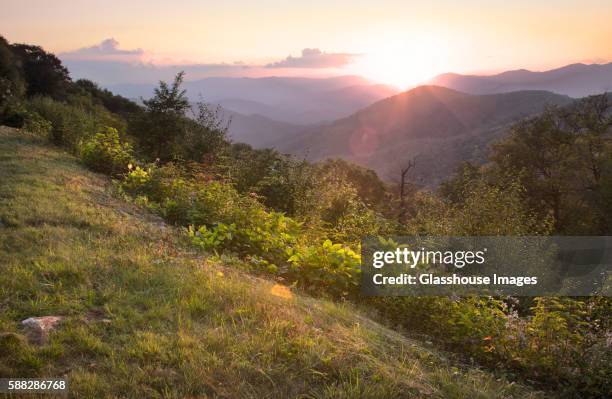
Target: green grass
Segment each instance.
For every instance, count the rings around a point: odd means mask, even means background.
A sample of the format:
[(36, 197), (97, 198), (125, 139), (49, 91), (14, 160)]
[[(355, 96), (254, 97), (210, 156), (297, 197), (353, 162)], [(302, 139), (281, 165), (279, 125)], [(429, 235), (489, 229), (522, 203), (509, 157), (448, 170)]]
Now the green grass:
[[(374, 322), (349, 305), (313, 299), (226, 266), (192, 249), (181, 232), (164, 225), (161, 220), (114, 196), (110, 180), (83, 169), (73, 157), (25, 133), (0, 126), (0, 377), (68, 377), (72, 397), (94, 398), (117, 397), (157, 398), (209, 397), (252, 398), (535, 398), (539, 394), (476, 368), (454, 364), (443, 355), (417, 341), (410, 340)], [(29, 316), (60, 315), (66, 318), (43, 346), (29, 344), (19, 323)]]

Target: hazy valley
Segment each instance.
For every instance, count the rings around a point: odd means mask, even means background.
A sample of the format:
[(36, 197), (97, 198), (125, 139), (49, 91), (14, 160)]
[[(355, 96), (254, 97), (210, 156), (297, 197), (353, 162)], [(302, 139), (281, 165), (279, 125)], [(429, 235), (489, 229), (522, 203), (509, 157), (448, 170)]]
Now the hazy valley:
[[(575, 98), (604, 92), (612, 88), (612, 64), (574, 64), (553, 70), (541, 72), (518, 70), (487, 76), (448, 74), (439, 75), (430, 81), (431, 85), (418, 87), (400, 93), (394, 87), (372, 83), (360, 77), (348, 76), (321, 79), (309, 78), (209, 78), (184, 83), (190, 100), (220, 105), (227, 120), (231, 120), (229, 136), (233, 141), (247, 143), (256, 148), (272, 147), (282, 152), (315, 161), (338, 157), (353, 161), (376, 171), (383, 180), (394, 180), (403, 164), (417, 156), (418, 164), (414, 171), (414, 180), (418, 185), (435, 186), (450, 175), (461, 161), (483, 162), (488, 155), (488, 145), (503, 136), (509, 124), (542, 111), (546, 106), (567, 105)], [(145, 97), (151, 94), (154, 85), (140, 84), (110, 86), (114, 91), (131, 98)]]

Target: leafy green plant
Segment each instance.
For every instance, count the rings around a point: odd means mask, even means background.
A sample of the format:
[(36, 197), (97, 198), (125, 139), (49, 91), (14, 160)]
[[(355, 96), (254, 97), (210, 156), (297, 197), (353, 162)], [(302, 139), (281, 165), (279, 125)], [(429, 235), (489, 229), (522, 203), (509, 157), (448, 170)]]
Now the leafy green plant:
[(210, 229), (205, 226), (202, 226), (196, 230), (190, 225), (187, 231), (192, 238), (193, 243), (207, 250), (215, 250), (222, 246), (223, 243), (232, 239), (236, 231), (236, 225), (234, 224), (227, 225), (223, 223), (220, 223)]
[(1, 122), (6, 125), (17, 128), (22, 128), (32, 133), (45, 137), (49, 134), (52, 129), (52, 123), (36, 112), (28, 109), (23, 103), (12, 101), (6, 108), (2, 117)]
[(105, 173), (111, 175), (117, 175), (126, 171), (132, 159), (132, 146), (128, 143), (122, 142), (118, 131), (110, 126), (106, 128), (84, 143), (81, 148), (81, 159), (88, 167), (95, 171)]
[(289, 275), (304, 286), (311, 289), (323, 290), (336, 296), (346, 297), (355, 294), (359, 284), (359, 276), (361, 272), (361, 257), (359, 253), (344, 245), (338, 243), (334, 244), (329, 240), (325, 240), (319, 245), (312, 245), (290, 251), (288, 260), (291, 264)]
[(28, 107), (42, 116), (42, 117), (51, 122), (52, 126), (50, 137), (51, 141), (57, 144), (63, 144), (73, 149), (77, 148), (80, 141), (94, 135), (98, 129), (103, 126), (98, 124), (94, 115), (81, 107), (59, 102), (47, 97), (35, 97), (29, 101)]
[(134, 195), (138, 193), (149, 181), (151, 178), (151, 168), (145, 169), (138, 166), (134, 166), (128, 163), (128, 168), (129, 170), (121, 184), (123, 189)]
[(52, 123), (37, 113), (33, 111), (29, 111), (26, 116), (23, 127), (26, 130), (42, 137), (47, 137), (52, 130)]

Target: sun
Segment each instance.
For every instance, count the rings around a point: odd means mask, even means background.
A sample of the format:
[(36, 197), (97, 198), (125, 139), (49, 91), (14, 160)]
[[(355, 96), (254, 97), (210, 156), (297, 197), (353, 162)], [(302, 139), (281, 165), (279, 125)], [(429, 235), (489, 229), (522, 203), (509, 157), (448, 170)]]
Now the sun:
[(374, 81), (394, 86), (403, 90), (422, 84), (442, 72), (440, 60), (443, 54), (440, 47), (431, 41), (425, 40), (418, 40), (409, 42), (397, 41), (385, 41), (368, 51), (351, 66), (351, 71)]

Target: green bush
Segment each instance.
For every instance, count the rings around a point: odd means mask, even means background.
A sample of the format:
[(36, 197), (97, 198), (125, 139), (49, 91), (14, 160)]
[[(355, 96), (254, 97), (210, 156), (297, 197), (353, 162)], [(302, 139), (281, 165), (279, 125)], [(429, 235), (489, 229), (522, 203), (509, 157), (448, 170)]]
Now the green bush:
[(28, 109), (26, 107), (22, 102), (11, 102), (6, 108), (1, 121), (4, 125), (16, 128), (21, 128), (41, 136), (48, 136), (52, 128), (52, 123), (36, 112)]
[(88, 140), (82, 145), (81, 152), (81, 158), (85, 165), (95, 171), (111, 175), (117, 175), (123, 173), (128, 169), (128, 165), (132, 159), (132, 148), (130, 144), (121, 141), (118, 131), (111, 127), (106, 127), (104, 130), (98, 133), (92, 138)]
[(94, 135), (101, 126), (98, 125), (94, 116), (81, 107), (73, 106), (53, 100), (47, 97), (34, 97), (29, 104), (29, 108), (42, 116), (42, 117), (51, 122), (52, 126), (50, 137), (51, 141), (57, 144), (66, 145), (74, 150), (78, 148), (78, 143)]
[[(280, 266), (286, 271), (289, 266), (287, 250), (296, 246), (302, 233), (300, 224), (282, 213), (266, 211), (260, 204), (253, 200), (240, 198), (232, 188), (214, 181), (199, 190), (194, 202), (193, 221), (200, 222), (195, 225), (200, 227), (196, 230), (191, 228), (191, 235), (194, 243), (207, 249), (226, 250), (231, 251), (244, 257), (257, 256), (272, 264)], [(222, 206), (215, 208), (215, 204)]]
[(122, 182), (122, 189), (131, 195), (138, 197), (145, 197), (148, 206), (159, 213), (171, 223), (179, 225), (188, 225), (190, 222), (190, 214), (193, 208), (192, 201), (193, 184), (183, 176), (184, 172), (181, 168), (171, 162), (160, 167), (155, 164), (151, 164), (145, 168), (137, 166), (129, 171)]
[(32, 111), (28, 111), (26, 118), (24, 122), (23, 128), (28, 131), (36, 134), (43, 137), (48, 137), (52, 130), (52, 126), (51, 122), (44, 118), (36, 112)]
[(129, 171), (126, 175), (121, 185), (122, 188), (127, 192), (135, 196), (143, 193), (144, 189), (147, 185), (151, 178), (151, 168), (144, 169), (139, 166), (134, 166), (136, 167), (129, 168)]
[(3, 110), (1, 123), (5, 125), (11, 127), (18, 128), (22, 128), (24, 125), (28, 115), (28, 112), (21, 102), (15, 101), (11, 101), (7, 104), (6, 104)]
[(317, 234), (310, 236), (304, 230), (301, 222), (282, 213), (267, 210), (254, 198), (241, 195), (231, 185), (217, 181), (197, 183), (185, 177), (183, 171), (170, 163), (161, 167), (151, 166), (146, 169), (136, 167), (127, 174), (122, 185), (125, 191), (135, 196), (175, 224), (190, 225), (188, 232), (194, 244), (208, 251), (233, 253), (248, 261), (260, 272), (276, 274), (307, 289), (339, 296), (354, 294), (357, 287), (360, 268), (360, 255), (345, 245), (335, 244)]
[(361, 255), (349, 247), (338, 243), (334, 244), (329, 240), (325, 240), (321, 243), (290, 249), (288, 261), (293, 265), (289, 270), (288, 276), (309, 290), (317, 292), (326, 292), (338, 297), (356, 297), (359, 285), (359, 278), (361, 271)]
[(276, 274), (307, 289), (336, 296), (347, 296), (354, 293), (357, 286), (360, 267), (360, 256), (347, 246), (336, 244), (317, 235), (309, 237), (304, 230), (301, 223), (279, 212), (267, 211), (256, 200), (239, 195), (231, 186), (218, 182), (211, 182), (200, 188), (193, 202), (194, 209), (192, 221), (200, 228), (190, 228), (189, 233), (194, 243), (208, 250), (222, 250), (234, 252), (248, 260), (262, 271)]
[[(445, 297), (385, 297), (371, 299), (368, 303), (373, 306), (387, 319), (416, 333), (425, 334), (444, 346), (489, 366), (501, 367), (511, 373), (542, 382), (550, 386), (562, 387), (566, 397), (603, 397), (607, 393), (606, 388), (612, 368), (612, 353), (609, 349), (608, 326), (601, 324), (610, 316), (601, 315), (603, 307), (611, 305), (607, 298), (590, 298), (586, 300), (560, 297), (533, 298), (534, 305), (526, 315), (520, 315), (515, 308), (518, 303), (516, 298), (471, 297), (456, 299)], [(609, 309), (602, 312), (609, 315)]]
[(59, 145), (64, 145), (76, 152), (80, 149), (81, 144), (91, 138), (101, 130), (109, 126), (121, 131), (126, 130), (126, 123), (119, 117), (112, 114), (101, 106), (92, 104), (91, 98), (69, 97), (69, 102), (59, 102), (47, 97), (35, 97), (30, 100), (27, 105), (28, 110), (35, 112), (51, 123), (52, 127), (49, 137), (52, 142)]

